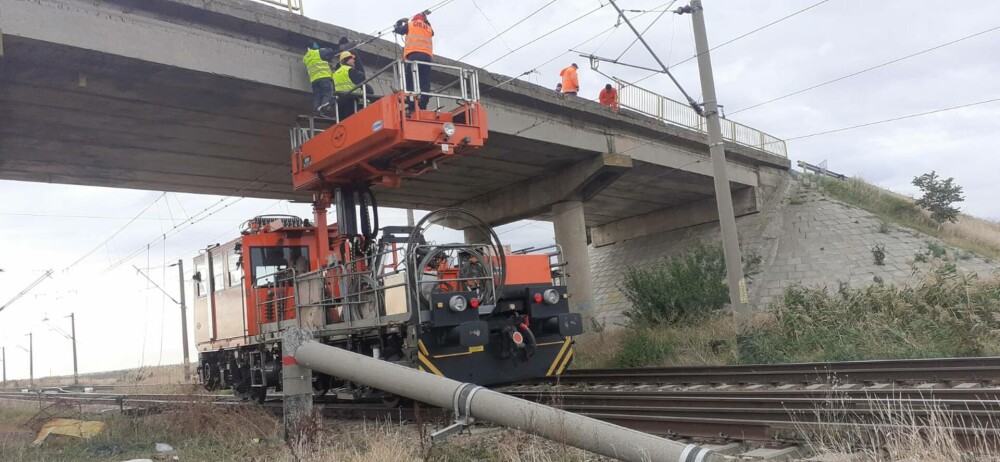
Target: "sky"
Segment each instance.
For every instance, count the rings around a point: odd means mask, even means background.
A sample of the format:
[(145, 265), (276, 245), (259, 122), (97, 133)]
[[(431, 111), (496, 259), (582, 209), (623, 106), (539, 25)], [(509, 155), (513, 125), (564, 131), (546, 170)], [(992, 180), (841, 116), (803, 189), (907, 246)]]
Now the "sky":
[[(1000, 45), (1000, 3), (986, 0), (948, 4), (919, 0), (738, 0), (705, 0), (705, 13), (717, 92), (727, 117), (788, 141), (789, 158), (814, 163), (827, 161), (829, 168), (907, 194), (916, 194), (911, 178), (935, 169), (941, 177), (953, 177), (965, 190), (964, 212), (1000, 220), (995, 175), (1000, 169), (1000, 159), (991, 149), (1000, 143), (1000, 100), (921, 116), (911, 116), (1000, 98), (1000, 62), (992, 58)], [(178, 362), (181, 358), (179, 307), (135, 271), (138, 266), (174, 298), (178, 298), (178, 268), (165, 266), (184, 258), (189, 280), (192, 259), (201, 247), (235, 238), (242, 221), (262, 213), (312, 214), (307, 205), (279, 201), (61, 185), (0, 181), (0, 304), (7, 301), (51, 268), (54, 274), (0, 314), (0, 345), (6, 348), (8, 379), (28, 376), (28, 332), (33, 333), (36, 377), (72, 373), (71, 343), (57, 331), (70, 331), (68, 313), (75, 313), (81, 373)], [(653, 68), (655, 60), (622, 23), (615, 27), (617, 14), (607, 0), (521, 0), (514, 2), (447, 0), (429, 16), (435, 31), (435, 54), (458, 59), (523, 19), (517, 26), (464, 58), (465, 62), (511, 76), (535, 70), (522, 79), (554, 89), (560, 69), (574, 62), (580, 65), (581, 97), (594, 98), (612, 75), (680, 101), (680, 92), (666, 76), (607, 63), (592, 71), (588, 59), (569, 49)], [(684, 89), (699, 100), (701, 93), (693, 45), (691, 16), (662, 12), (669, 1), (617, 0), (638, 28)], [(395, 20), (442, 2), (402, 0), (371, 2), (305, 0), (306, 16), (366, 33), (387, 29)], [(550, 223), (525, 221), (499, 227), (500, 238), (516, 248), (553, 242)], [(383, 224), (405, 224), (404, 211), (383, 210)], [(820, 133), (897, 118), (901, 120), (824, 134)], [(188, 226), (186, 219), (208, 214), (207, 218)], [(188, 305), (193, 291), (188, 281)]]

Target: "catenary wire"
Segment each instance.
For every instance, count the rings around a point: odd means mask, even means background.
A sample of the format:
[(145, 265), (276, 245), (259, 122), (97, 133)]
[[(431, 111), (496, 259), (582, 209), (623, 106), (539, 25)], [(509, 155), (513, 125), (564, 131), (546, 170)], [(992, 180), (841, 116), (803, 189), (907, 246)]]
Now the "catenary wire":
[(913, 118), (955, 110), (970, 107), (996, 102), (1000, 101), (1000, 97), (956, 106), (918, 113), (856, 125), (830, 130), (823, 131), (809, 134), (786, 138), (784, 141), (788, 141), (814, 137), (829, 134), (852, 130), (865, 127), (893, 122)]
[[(581, 47), (603, 35), (615, 30), (621, 25), (617, 24), (601, 31), (587, 39), (559, 54), (525, 72), (519, 75), (527, 75), (549, 64), (571, 52), (574, 49)], [(494, 89), (498, 88), (511, 82), (516, 79), (508, 79), (498, 84), (490, 86), (482, 92), (485, 93)], [(636, 15), (633, 19), (638, 18), (646, 14), (646, 12)], [(660, 5), (664, 6), (671, 2), (667, 2)]]
[[(640, 35), (643, 35), (650, 30), (649, 29), (653, 27), (664, 14), (669, 11), (669, 8), (677, 1), (675, 0), (670, 3), (642, 32)], [(639, 41), (639, 37), (636, 37), (615, 59), (617, 62), (625, 54)]]
[[(460, 61), (477, 51), (494, 40), (500, 38), (502, 41), (502, 35), (506, 33), (543, 10), (554, 3), (559, 0), (551, 0), (540, 8), (531, 13), (514, 24), (510, 26), (503, 31), (498, 33), (494, 36), (460, 57), (455, 61)], [(513, 52), (509, 46), (508, 47), (509, 52)], [(490, 23), (492, 27), (492, 22), (490, 22)], [(477, 9), (478, 5), (476, 5)]]
[[(145, 217), (109, 216), (79, 215), (44, 214), (31, 213), (0, 212), (0, 216), (14, 216), (44, 218), (75, 219), (94, 219), (109, 220), (166, 221), (175, 222), (176, 218)], [(209, 219), (209, 221), (244, 221), (236, 219)]]
[[(744, 38), (755, 33), (770, 27), (821, 5), (830, 1), (831, 0), (822, 0), (807, 7), (792, 13), (755, 29), (715, 46), (704, 52), (705, 54)], [(701, 56), (701, 54), (696, 54), (669, 67), (672, 68), (688, 62)]]
[(502, 37), (501, 34), (490, 18), (478, 4), (477, 0), (472, 0), (473, 4), (480, 14), (486, 21), (505, 47), (509, 50), (511, 49), (509, 45)]
[(69, 270), (90, 256), (122, 232), (147, 211), (160, 201), (164, 197), (166, 196), (166, 192), (163, 192), (151, 203), (144, 208), (135, 216), (116, 231), (109, 236), (96, 246), (73, 262), (64, 269), (64, 272)]
[(845, 75), (799, 90), (734, 111), (729, 113), (729, 116), (752, 109), (796, 95), (865, 73), (874, 70), (887, 66), (945, 47), (998, 30), (1000, 26), (996, 26), (989, 29), (985, 30), (969, 35), (913, 53)]
[(607, 4), (602, 4), (594, 9), (589, 11), (558, 27), (524, 44), (505, 54), (480, 67), (484, 69), (522, 49), (540, 40), (545, 38), (554, 33), (604, 8)]

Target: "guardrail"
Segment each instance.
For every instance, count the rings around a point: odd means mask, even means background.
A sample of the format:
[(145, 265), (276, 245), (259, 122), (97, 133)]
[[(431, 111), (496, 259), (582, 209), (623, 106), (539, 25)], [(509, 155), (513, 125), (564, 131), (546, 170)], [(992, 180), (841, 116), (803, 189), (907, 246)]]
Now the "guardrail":
[[(671, 99), (617, 78), (614, 78), (618, 91), (620, 107), (654, 117), (664, 122), (693, 129), (707, 134), (706, 119), (700, 116), (688, 105)], [(778, 138), (742, 124), (726, 119), (720, 119), (722, 133), (725, 140), (787, 158), (787, 149), (785, 141)]]

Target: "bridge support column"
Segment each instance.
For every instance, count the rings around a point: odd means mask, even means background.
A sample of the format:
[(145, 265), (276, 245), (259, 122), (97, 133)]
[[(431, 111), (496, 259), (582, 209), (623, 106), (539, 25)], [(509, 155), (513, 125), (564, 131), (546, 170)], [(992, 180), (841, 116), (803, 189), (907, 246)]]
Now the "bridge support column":
[(594, 313), (592, 307), (593, 298), (592, 279), (586, 232), (583, 202), (571, 200), (557, 203), (552, 206), (554, 231), (556, 243), (561, 246), (567, 264), (565, 268), (567, 285), (570, 296), (570, 307), (572, 311), (581, 313), (587, 319), (586, 328), (591, 327)]
[(470, 244), (483, 243), (487, 243), (491, 242), (491, 236), (485, 233), (484, 230), (478, 227), (471, 227), (463, 229), (465, 243)]
[(283, 416), (285, 437), (287, 441), (295, 442), (313, 438), (318, 427), (313, 414), (313, 399), (312, 370), (298, 365), (291, 351), (283, 343), (282, 360)]

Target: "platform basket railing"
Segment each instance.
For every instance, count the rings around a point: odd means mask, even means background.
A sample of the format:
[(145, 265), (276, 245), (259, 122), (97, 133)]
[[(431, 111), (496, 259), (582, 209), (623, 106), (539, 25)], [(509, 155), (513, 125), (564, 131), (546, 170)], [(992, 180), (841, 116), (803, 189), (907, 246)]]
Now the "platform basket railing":
[[(614, 78), (618, 90), (620, 107), (652, 117), (669, 124), (676, 125), (696, 130), (703, 133), (707, 133), (705, 118), (697, 114), (689, 105), (676, 101), (620, 79)], [(761, 131), (728, 119), (720, 119), (721, 127), (724, 140), (787, 158), (787, 149), (785, 141)]]

